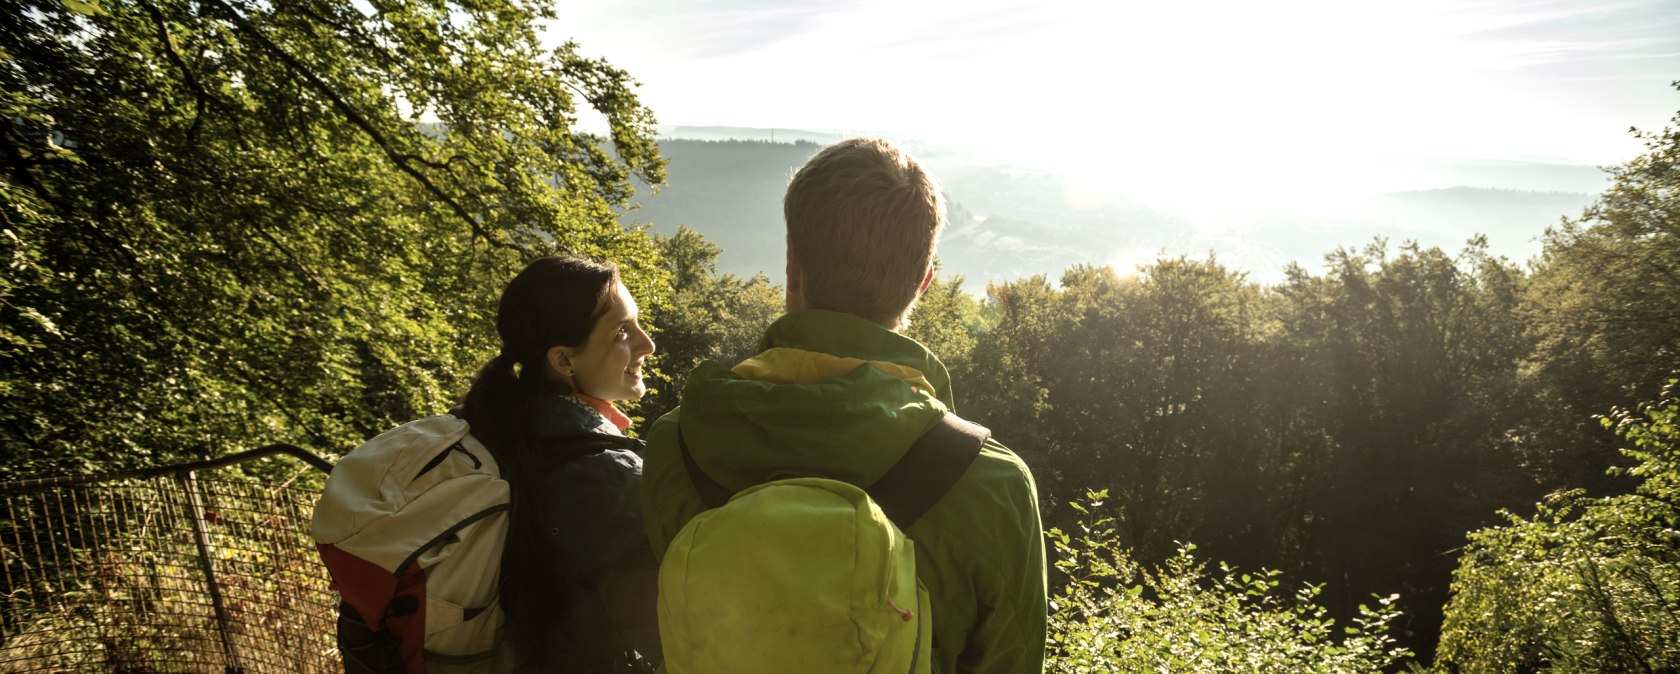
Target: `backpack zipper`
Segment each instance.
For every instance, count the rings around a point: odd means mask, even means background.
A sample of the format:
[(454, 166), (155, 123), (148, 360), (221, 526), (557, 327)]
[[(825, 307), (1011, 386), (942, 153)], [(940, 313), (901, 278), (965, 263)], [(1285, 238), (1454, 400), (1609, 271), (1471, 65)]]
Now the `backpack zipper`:
[(458, 451), (467, 456), (472, 461), (474, 470), (482, 469), (482, 461), (463, 446), (463, 442), (458, 440), (430, 460), (410, 481), (413, 482), (440, 464), (453, 452)]

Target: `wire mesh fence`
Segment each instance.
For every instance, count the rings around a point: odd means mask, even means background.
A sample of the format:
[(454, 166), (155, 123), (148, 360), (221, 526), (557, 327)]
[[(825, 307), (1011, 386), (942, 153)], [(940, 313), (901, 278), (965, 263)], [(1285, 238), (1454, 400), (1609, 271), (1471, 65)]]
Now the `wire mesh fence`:
[(196, 672), (342, 672), (333, 637), (336, 599), (308, 532), (316, 492), (282, 484), (263, 484), (226, 468), (237, 463), (283, 454), (325, 471), (329, 464), (294, 446), (274, 446), (213, 461), (105, 476), (84, 476), (0, 483), (0, 672)]

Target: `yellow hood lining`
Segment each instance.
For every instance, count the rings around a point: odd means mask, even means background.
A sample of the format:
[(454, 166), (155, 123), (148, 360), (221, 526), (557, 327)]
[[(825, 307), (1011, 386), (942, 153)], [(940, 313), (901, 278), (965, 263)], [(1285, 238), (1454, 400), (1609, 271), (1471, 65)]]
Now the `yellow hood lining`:
[(937, 393), (920, 370), (903, 365), (879, 360), (868, 361), (793, 348), (777, 347), (765, 351), (735, 366), (731, 371), (744, 378), (780, 384), (801, 384), (812, 383), (840, 376), (853, 371), (863, 364), (869, 364), (886, 373), (905, 381), (913, 390), (937, 398)]

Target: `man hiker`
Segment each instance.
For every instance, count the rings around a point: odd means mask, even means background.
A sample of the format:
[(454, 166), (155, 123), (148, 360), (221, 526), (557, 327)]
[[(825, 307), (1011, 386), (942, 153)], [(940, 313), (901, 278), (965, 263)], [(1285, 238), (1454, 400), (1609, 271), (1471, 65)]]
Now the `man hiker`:
[[(945, 220), (944, 200), (933, 177), (905, 151), (884, 139), (854, 138), (823, 148), (796, 173), (783, 200), (787, 231), (786, 313), (763, 334), (761, 353), (733, 367), (707, 361), (691, 372), (679, 407), (657, 421), (648, 434), (642, 497), (647, 534), (662, 562), (661, 602), (671, 603), (668, 584), (693, 580), (668, 574), (675, 559), (663, 559), (688, 522), (718, 503), (703, 497), (698, 481), (720, 486), (725, 496), (786, 477), (817, 476), (869, 489), (878, 482), (908, 483), (912, 492), (924, 485), (915, 470), (893, 470), (924, 435), (946, 423), (954, 404), (949, 372), (927, 348), (902, 334), (916, 301), (932, 281), (935, 244)], [(931, 670), (943, 673), (1039, 673), (1044, 662), (1047, 600), (1044, 543), (1033, 477), (1023, 461), (1000, 443), (977, 434), (967, 458), (952, 471), (942, 493), (909, 524), (893, 519), (913, 543), (915, 574), (931, 604)], [(908, 622), (918, 605), (911, 594), (884, 598)], [(667, 658), (679, 659), (674, 644), (666, 640)], [(786, 644), (773, 635), (767, 650)], [(862, 666), (838, 671), (876, 671)], [(662, 606), (661, 630), (669, 626)], [(857, 622), (858, 635), (872, 630)]]

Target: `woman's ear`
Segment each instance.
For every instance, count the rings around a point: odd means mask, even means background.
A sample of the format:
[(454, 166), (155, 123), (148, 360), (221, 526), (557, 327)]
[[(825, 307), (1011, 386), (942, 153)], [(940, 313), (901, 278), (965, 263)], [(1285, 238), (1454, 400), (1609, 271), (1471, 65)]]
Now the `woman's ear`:
[(545, 360), (548, 378), (561, 380), (570, 385), (575, 374), (575, 370), (571, 362), (571, 357), (574, 353), (572, 349), (562, 346), (554, 346), (547, 349)]

